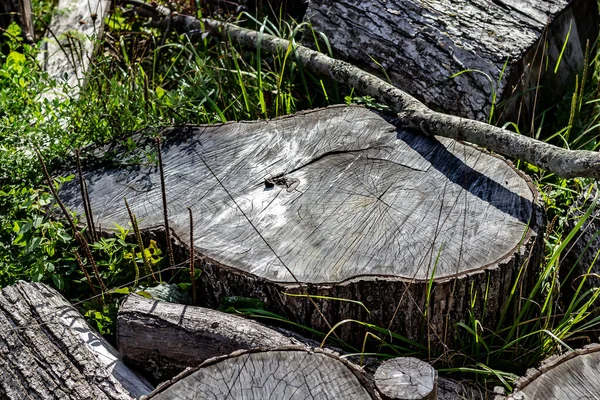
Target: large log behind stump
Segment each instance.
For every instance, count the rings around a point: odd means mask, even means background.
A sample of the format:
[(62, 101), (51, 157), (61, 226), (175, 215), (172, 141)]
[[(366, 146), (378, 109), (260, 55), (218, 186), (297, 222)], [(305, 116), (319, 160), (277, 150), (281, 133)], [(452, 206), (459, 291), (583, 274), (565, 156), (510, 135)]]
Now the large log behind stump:
[[(494, 326), (520, 270), (524, 269), (520, 284), (525, 284), (528, 272), (536, 268), (542, 217), (535, 189), (528, 180), (503, 159), (449, 139), (428, 137), (396, 128), (375, 112), (359, 107), (338, 106), (269, 121), (190, 127), (166, 130), (163, 153), (170, 225), (184, 244), (189, 242), (188, 206), (193, 209), (196, 254), (200, 255), (196, 268), (202, 268), (198, 290), (205, 305), (216, 307), (223, 297), (235, 295), (262, 298), (270, 309), (296, 322), (327, 331), (329, 326), (306, 298), (286, 296), (283, 292), (304, 293), (362, 301), (370, 313), (358, 304), (335, 300), (315, 299), (330, 324), (349, 318), (375, 323), (422, 342), (451, 342), (455, 322), (467, 319), (470, 311), (487, 326)], [(152, 229), (163, 224), (160, 182), (156, 165), (117, 165), (128, 160), (146, 159), (144, 151), (149, 142), (139, 139), (138, 153), (116, 146), (116, 163), (86, 172), (96, 227), (127, 226), (129, 218), (122, 199), (126, 196), (142, 227)], [(70, 182), (59, 194), (73, 210), (84, 212), (77, 182)], [(347, 323), (339, 328), (340, 337), (361, 344), (364, 332)]]
[(598, 367), (600, 363), (600, 345), (594, 344), (578, 350), (568, 352), (563, 355), (551, 357), (545, 361), (536, 369), (530, 369), (525, 377), (518, 380), (515, 385), (517, 390), (507, 399), (511, 400), (535, 400), (539, 399), (550, 400), (591, 400), (598, 399), (600, 395), (600, 371)]
[[(326, 34), (336, 54), (356, 65), (383, 75), (382, 68), (386, 71), (393, 84), (419, 98), (431, 107), (474, 119), (487, 120), (491, 109), (493, 93), (501, 107), (494, 112), (496, 116), (501, 115), (501, 121), (530, 123), (535, 106), (538, 113), (552, 105), (565, 94), (577, 73), (581, 76), (587, 40), (592, 45), (598, 36), (598, 10), (596, 0), (548, 0), (493, 1), (477, 0), (442, 1), (310, 0), (307, 15), (314, 28)], [(566, 37), (568, 41), (556, 74), (555, 71)], [(466, 70), (477, 70), (464, 73), (452, 79), (453, 75)]]
[(124, 365), (116, 351), (101, 335), (90, 329), (81, 315), (56, 291), (43, 284), (19, 282), (0, 291), (0, 399), (71, 399), (75, 400), (94, 399), (110, 399), (129, 400), (151, 392), (153, 387)]
[(183, 305), (147, 299), (136, 294), (128, 296), (119, 309), (117, 321), (117, 335), (118, 347), (125, 361), (149, 372), (157, 379), (171, 378), (188, 367), (196, 367), (209, 358), (226, 355), (238, 350), (256, 348), (273, 348), (292, 345), (303, 345), (300, 341), (282, 334), (254, 321), (210, 309)]
[(242, 399), (249, 400), (276, 399), (281, 400), (303, 399), (326, 400), (342, 399), (369, 400), (380, 398), (370, 385), (361, 369), (333, 353), (319, 349), (310, 350), (291, 347), (272, 350), (258, 349), (251, 351), (240, 351), (227, 356), (211, 359), (202, 364), (196, 371), (185, 372), (171, 381), (161, 386), (147, 399), (166, 400)]

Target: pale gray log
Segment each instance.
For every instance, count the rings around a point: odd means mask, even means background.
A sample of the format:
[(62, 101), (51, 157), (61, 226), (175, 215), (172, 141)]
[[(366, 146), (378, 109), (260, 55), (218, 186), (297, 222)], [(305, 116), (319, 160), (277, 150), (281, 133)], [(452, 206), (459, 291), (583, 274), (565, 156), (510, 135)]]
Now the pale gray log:
[[(497, 103), (504, 105), (495, 111), (503, 113), (502, 121), (529, 123), (536, 103), (538, 112), (551, 105), (565, 94), (576, 74), (580, 75), (585, 61), (586, 40), (592, 46), (598, 34), (598, 14), (596, 0), (569, 1), (565, 0), (553, 0), (541, 2), (536, 0), (502, 1), (469, 0), (415, 1), (392, 0), (384, 2), (373, 0), (310, 0), (307, 15), (314, 28), (326, 34), (336, 55), (357, 66), (371, 70), (383, 77), (383, 68), (394, 85), (417, 97), (430, 107), (469, 118), (485, 121), (490, 113), (493, 93), (497, 96)], [(557, 73), (553, 72), (567, 34), (569, 39)], [(453, 75), (466, 70), (477, 70), (465, 73), (452, 79)]]
[(19, 282), (0, 291), (0, 372), (0, 397), (4, 399), (67, 399), (82, 400), (91, 398), (129, 400), (149, 393), (154, 388), (123, 364), (118, 353), (101, 335), (91, 329), (80, 314), (56, 291), (43, 284)]
[(562, 290), (568, 302), (572, 299), (576, 291), (583, 282), (580, 293), (584, 293), (590, 289), (600, 287), (600, 195), (597, 184), (591, 184), (583, 190), (568, 212), (568, 218), (565, 225), (565, 236), (574, 229), (590, 208), (594, 207), (586, 221), (582, 225), (566, 249), (561, 262), (561, 273), (564, 280)]
[(117, 320), (117, 346), (125, 361), (151, 373), (156, 378), (163, 381), (165, 377), (170, 378), (189, 367), (196, 367), (209, 358), (226, 355), (238, 350), (256, 348), (272, 348), (293, 345), (303, 345), (300, 341), (282, 334), (257, 322), (234, 315), (224, 313), (210, 309), (152, 300), (134, 294), (127, 297), (119, 309)]
[(160, 386), (148, 399), (159, 400), (189, 400), (232, 399), (259, 400), (274, 399), (281, 400), (312, 399), (317, 400), (348, 399), (358, 400), (365, 399), (379, 399), (378, 395), (370, 386), (363, 372), (357, 367), (329, 351), (318, 349), (308, 350), (300, 348), (268, 350), (239, 351), (230, 355), (206, 361), (195, 371), (183, 373), (172, 381)]
[(385, 400), (437, 400), (437, 371), (429, 364), (416, 358), (410, 357), (400, 357), (386, 361), (379, 366), (374, 375), (374, 382), (376, 388)]
[(516, 382), (516, 391), (507, 398), (510, 400), (535, 400), (539, 399), (550, 400), (596, 400), (600, 391), (600, 375), (598, 368), (600, 361), (600, 345), (594, 344), (561, 355), (551, 357), (543, 362), (537, 369), (530, 369), (526, 376)]
[[(45, 39), (43, 51), (39, 55), (38, 60), (51, 79), (55, 79), (61, 84), (64, 80), (71, 88), (70, 97), (77, 99), (80, 89), (86, 85), (87, 73), (94, 50), (98, 40), (103, 36), (104, 22), (110, 8), (110, 0), (59, 0), (49, 27), (49, 32)], [(49, 91), (42, 94), (45, 98), (53, 98), (65, 94), (57, 91)]]
[[(429, 323), (434, 342), (450, 340), (453, 322), (469, 317), (471, 291), (479, 293), (473, 312), (483, 312), (485, 293), (489, 293), (484, 319), (493, 324), (520, 270), (531, 256), (530, 268), (525, 268), (520, 284), (527, 286), (527, 277), (538, 261), (542, 218), (537, 192), (530, 181), (503, 159), (446, 138), (431, 138), (394, 127), (378, 114), (361, 107), (337, 106), (273, 120), (181, 128), (164, 131), (163, 157), (171, 226), (184, 245), (189, 241), (188, 206), (194, 211), (194, 242), (201, 259), (196, 263), (203, 271), (197, 283), (205, 304), (214, 307), (226, 296), (258, 297), (266, 301), (270, 309), (306, 325), (329, 329), (306, 299), (285, 296), (282, 292), (309, 293), (363, 301), (370, 315), (358, 304), (318, 300), (327, 318), (334, 322), (347, 318), (371, 321), (397, 330), (416, 340), (429, 340), (421, 331)], [(160, 185), (156, 165), (118, 165), (146, 157), (143, 150), (148, 142), (139, 141), (137, 153), (116, 148), (116, 165), (85, 172), (96, 226), (126, 226), (129, 220), (122, 198), (126, 197), (144, 230), (162, 226)], [(77, 182), (70, 182), (59, 194), (74, 211), (83, 212)], [(339, 330), (357, 344), (362, 341), (362, 330), (348, 324)], [(427, 294), (430, 277), (435, 283), (432, 295)], [(423, 320), (424, 307), (431, 307), (428, 321)]]

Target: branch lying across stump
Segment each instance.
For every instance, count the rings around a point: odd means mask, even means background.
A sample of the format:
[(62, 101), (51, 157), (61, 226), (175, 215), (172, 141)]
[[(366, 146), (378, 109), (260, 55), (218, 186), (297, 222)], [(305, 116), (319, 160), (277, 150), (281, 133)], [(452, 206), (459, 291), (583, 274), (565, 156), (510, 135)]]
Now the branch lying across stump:
[(399, 124), (404, 127), (416, 129), (427, 135), (443, 136), (472, 143), (509, 157), (518, 159), (537, 166), (564, 178), (585, 177), (600, 179), (600, 153), (586, 150), (567, 150), (481, 122), (449, 115), (433, 111), (412, 96), (375, 76), (343, 61), (330, 58), (326, 55), (286, 40), (231, 24), (203, 18), (202, 23), (193, 17), (173, 14), (165, 7), (155, 7), (137, 0), (122, 0), (126, 4), (131, 4), (144, 10), (144, 14), (170, 19), (177, 18), (178, 23), (192, 29), (197, 29), (203, 24), (207, 32), (223, 39), (230, 39), (245, 47), (256, 48), (260, 39), (261, 49), (271, 53), (285, 51), (293, 46), (301, 63), (313, 73), (333, 79), (338, 82), (345, 84), (386, 103), (399, 116)]

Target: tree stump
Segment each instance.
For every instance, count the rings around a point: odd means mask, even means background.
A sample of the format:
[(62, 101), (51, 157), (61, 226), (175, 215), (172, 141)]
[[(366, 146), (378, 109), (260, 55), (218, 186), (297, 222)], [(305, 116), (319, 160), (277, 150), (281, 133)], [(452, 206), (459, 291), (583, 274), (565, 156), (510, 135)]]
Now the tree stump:
[(208, 360), (194, 371), (186, 371), (171, 381), (159, 386), (148, 398), (155, 400), (175, 399), (179, 400), (228, 399), (245, 399), (249, 400), (276, 399), (286, 400), (307, 398), (328, 400), (333, 399), (379, 399), (361, 369), (332, 352), (324, 350), (291, 347), (276, 349), (257, 349), (249, 351), (240, 351), (229, 355)]
[(56, 291), (43, 284), (19, 282), (0, 291), (0, 372), (0, 398), (5, 399), (66, 399), (81, 400), (93, 398), (126, 400), (140, 397), (152, 391), (152, 386), (124, 365), (116, 351), (101, 335), (89, 328), (82, 316)]
[(507, 398), (510, 400), (532, 400), (536, 399), (555, 400), (590, 400), (597, 399), (600, 392), (600, 372), (598, 368), (600, 361), (600, 345), (594, 344), (578, 350), (572, 351), (559, 356), (554, 356), (544, 361), (540, 367), (528, 371), (527, 375), (516, 382), (515, 392)]
[[(456, 335), (454, 324), (474, 316), (486, 326), (495, 326), (518, 276), (525, 292), (539, 260), (543, 217), (534, 186), (506, 160), (450, 139), (426, 136), (397, 128), (381, 115), (361, 107), (337, 106), (269, 121), (248, 122), (166, 129), (162, 149), (169, 223), (183, 247), (190, 242), (188, 208), (193, 209), (196, 268), (203, 269), (197, 285), (203, 304), (214, 308), (227, 296), (259, 297), (269, 308), (293, 321), (325, 331), (340, 320), (353, 319), (387, 327), (411, 339), (430, 344), (451, 343)], [(142, 228), (159, 230), (163, 222), (160, 179), (156, 163), (144, 164), (154, 140), (137, 136), (137, 150), (117, 143), (98, 151), (113, 154), (112, 161), (92, 166), (85, 172), (95, 227), (128, 226), (129, 216), (122, 199), (126, 197)], [(74, 211), (82, 213), (84, 209), (77, 181), (70, 182), (61, 189), (60, 196)], [(335, 330), (340, 338), (361, 345), (365, 330), (348, 322)], [(319, 312), (304, 294), (332, 297), (315, 299)]]
[(598, 35), (598, 9), (596, 0), (554, 0), (541, 2), (533, 0), (461, 1), (402, 1), (310, 0), (307, 16), (314, 28), (326, 34), (336, 55), (354, 64), (383, 76), (385, 72), (393, 84), (420, 99), (430, 107), (473, 119), (487, 121), (494, 103), (497, 108), (494, 114), (502, 122), (531, 123), (532, 118), (553, 105), (569, 91), (577, 73), (580, 77), (585, 61), (586, 42), (591, 47)]
[(134, 294), (129, 296), (119, 309), (117, 321), (117, 345), (126, 362), (150, 373), (157, 379), (171, 378), (189, 367), (196, 367), (208, 359), (229, 354), (238, 350), (256, 348), (274, 348), (293, 345), (304, 345), (300, 341), (284, 335), (257, 322), (234, 315), (224, 313), (210, 309), (152, 300)]

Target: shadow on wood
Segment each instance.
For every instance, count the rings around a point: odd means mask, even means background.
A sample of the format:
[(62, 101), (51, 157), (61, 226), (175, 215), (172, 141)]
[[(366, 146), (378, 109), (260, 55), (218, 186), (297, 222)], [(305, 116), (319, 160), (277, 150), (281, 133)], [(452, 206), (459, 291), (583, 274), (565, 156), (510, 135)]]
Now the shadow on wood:
[[(204, 305), (216, 307), (225, 296), (258, 297), (265, 301), (269, 309), (297, 322), (324, 331), (339, 321), (350, 319), (377, 324), (424, 344), (451, 344), (457, 336), (454, 324), (473, 315), (485, 325), (495, 328), (518, 275), (525, 291), (539, 260), (543, 219), (536, 190), (528, 179), (503, 159), (450, 139), (427, 137), (395, 127), (381, 115), (360, 107), (337, 106), (269, 121), (233, 123), (209, 126), (190, 126), (164, 130), (163, 154), (170, 224), (183, 247), (189, 240), (188, 206), (194, 213), (194, 241), (201, 275), (198, 282)], [(96, 226), (127, 225), (129, 220), (122, 198), (126, 197), (143, 228), (158, 230), (164, 221), (157, 164), (147, 163), (144, 148), (153, 141), (138, 136), (138, 148), (133, 150), (114, 144), (97, 152), (115, 154), (111, 161), (89, 166), (86, 176)], [(84, 212), (76, 181), (63, 187), (59, 195), (74, 211)], [(364, 330), (348, 322), (337, 329), (338, 336), (353, 343), (362, 343)], [(301, 295), (308, 293), (337, 299), (314, 299), (321, 312), (316, 312), (312, 303)], [(340, 299), (361, 301), (363, 305)]]
[(6, 287), (0, 292), (0, 383), (0, 398), (5, 399), (67, 399), (80, 400), (93, 398), (102, 399), (129, 400), (149, 393), (153, 389), (151, 385), (132, 371), (122, 362), (118, 353), (101, 335), (90, 328), (79, 312), (56, 291), (43, 284), (19, 282), (14, 285)]

